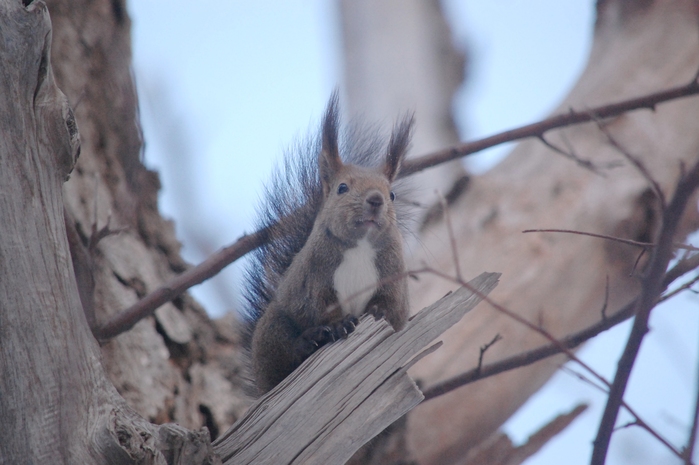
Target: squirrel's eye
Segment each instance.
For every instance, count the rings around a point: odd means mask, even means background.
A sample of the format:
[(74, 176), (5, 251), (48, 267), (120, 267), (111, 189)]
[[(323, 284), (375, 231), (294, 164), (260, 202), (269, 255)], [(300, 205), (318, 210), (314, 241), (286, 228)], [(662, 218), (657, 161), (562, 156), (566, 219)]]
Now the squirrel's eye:
[(394, 192), (392, 190), (390, 193), (390, 200), (393, 201), (395, 200), (396, 196)]
[(344, 183), (340, 183), (342, 184), (339, 184), (337, 192), (339, 193), (337, 194), (343, 194), (349, 191), (349, 187)]

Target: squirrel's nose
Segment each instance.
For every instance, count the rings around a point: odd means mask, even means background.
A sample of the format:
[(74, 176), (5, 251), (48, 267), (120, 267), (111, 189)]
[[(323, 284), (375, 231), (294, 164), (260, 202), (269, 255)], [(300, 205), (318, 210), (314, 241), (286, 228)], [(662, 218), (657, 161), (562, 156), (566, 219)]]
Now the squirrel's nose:
[(374, 192), (366, 198), (366, 202), (373, 208), (376, 209), (380, 208), (384, 203), (384, 199), (382, 195), (378, 192)]

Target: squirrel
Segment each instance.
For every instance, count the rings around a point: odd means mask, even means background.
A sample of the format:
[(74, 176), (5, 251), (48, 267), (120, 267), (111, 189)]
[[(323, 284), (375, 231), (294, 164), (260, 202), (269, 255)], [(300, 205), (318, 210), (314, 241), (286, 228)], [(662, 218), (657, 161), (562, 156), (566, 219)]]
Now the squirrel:
[(330, 99), (322, 122), (320, 134), (300, 155), (286, 159), (284, 172), (277, 172), (263, 202), (260, 226), (266, 234), (266, 243), (255, 252), (247, 273), (246, 297), (249, 320), (247, 329), (253, 379), (257, 394), (262, 395), (272, 389), (320, 347), (348, 336), (358, 323), (358, 317), (366, 313), (386, 319), (396, 331), (403, 328), (408, 318), (408, 296), (401, 236), (391, 187), (409, 145), (413, 119), (410, 115), (395, 127), (386, 150), (383, 165), (376, 170), (378, 142), (361, 141), (342, 153), (349, 162), (343, 162), (340, 156), (338, 100), (336, 91)]

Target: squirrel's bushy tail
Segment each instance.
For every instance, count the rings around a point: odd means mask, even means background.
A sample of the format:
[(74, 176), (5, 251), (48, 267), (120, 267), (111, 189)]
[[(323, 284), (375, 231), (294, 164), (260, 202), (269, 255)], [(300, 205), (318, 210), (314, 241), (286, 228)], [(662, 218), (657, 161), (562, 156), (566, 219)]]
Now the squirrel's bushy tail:
[(310, 234), (317, 214), (322, 204), (322, 189), (318, 175), (316, 155), (320, 149), (320, 138), (315, 138), (297, 147), (297, 153), (285, 156), (283, 165), (276, 168), (271, 180), (265, 187), (263, 199), (258, 209), (257, 229), (265, 231), (265, 243), (252, 253), (245, 277), (246, 316), (249, 320), (249, 338), (254, 329), (254, 325), (274, 297), (275, 290), (282, 276), (291, 263), (294, 257), (302, 248)]

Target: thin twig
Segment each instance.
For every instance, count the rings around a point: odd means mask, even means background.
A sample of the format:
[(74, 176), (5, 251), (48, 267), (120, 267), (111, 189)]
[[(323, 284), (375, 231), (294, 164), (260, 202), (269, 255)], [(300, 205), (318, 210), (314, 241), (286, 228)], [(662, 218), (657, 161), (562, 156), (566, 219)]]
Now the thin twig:
[(639, 426), (639, 425), (638, 421), (634, 419), (635, 420), (633, 420), (622, 425), (616, 426), (614, 429), (615, 432), (620, 430), (628, 428), (634, 426)]
[[(657, 245), (653, 243), (636, 241), (607, 235), (581, 231), (564, 229), (530, 229), (524, 230), (521, 233), (544, 232), (564, 233), (588, 236), (610, 240), (634, 246), (645, 248), (652, 248)], [(699, 247), (687, 244), (679, 243), (672, 243), (672, 248), (691, 251), (699, 251)]]
[(599, 119), (593, 115), (595, 121), (599, 129), (605, 136), (610, 144), (628, 160), (639, 172), (646, 180), (650, 184), (660, 203), (661, 212), (665, 210), (666, 206), (666, 201), (665, 196), (660, 186), (657, 182), (651, 175), (647, 168), (639, 158), (633, 155), (620, 144), (612, 135), (604, 123)]
[(442, 207), (446, 224), (455, 268), (456, 276), (458, 280), (462, 281), (463, 279), (460, 268), (459, 261), (459, 256), (458, 251), (457, 244), (454, 233), (451, 218), (446, 200), (442, 194), (438, 191), (437, 193)]
[(607, 319), (607, 317), (606, 313), (608, 305), (609, 297), (609, 275), (606, 275), (605, 289), (605, 293), (603, 305), (601, 311), (601, 316), (603, 321)]
[[(608, 170), (616, 168), (623, 166), (620, 160), (613, 160), (608, 162), (602, 163), (595, 163), (595, 168), (603, 170)], [(561, 139), (565, 145), (569, 153), (576, 156), (574, 149), (565, 131), (561, 127), (561, 129), (558, 133)], [(601, 172), (601, 176), (605, 178), (605, 174)]]
[[(676, 456), (679, 458), (682, 458), (681, 451), (674, 446), (666, 439), (651, 427), (640, 417), (636, 411), (629, 407), (622, 398), (622, 406), (627, 410), (634, 416), (636, 425), (640, 427), (649, 433), (654, 437), (660, 442)], [(687, 465), (693, 465), (691, 462)]]
[(523, 230), (522, 233), (542, 232), (567, 233), (605, 239), (634, 246), (647, 248), (650, 247), (654, 247), (654, 243), (641, 242), (607, 235), (588, 232), (574, 230), (562, 229), (530, 229), (526, 230)]
[(546, 139), (544, 133), (536, 137), (547, 147), (553, 151), (573, 161), (581, 167), (586, 169), (598, 175), (603, 176), (598, 167), (589, 160), (583, 159), (574, 154), (572, 151), (568, 152), (556, 146), (547, 140)]
[(688, 257), (686, 257), (677, 262), (671, 269), (667, 271), (665, 280), (663, 284), (667, 287), (669, 284), (685, 274), (699, 267), (699, 254), (695, 254)]
[(683, 448), (682, 455), (685, 464), (688, 465), (691, 463), (693, 457), (693, 453), (697, 439), (697, 432), (699, 425), (699, 368), (697, 371), (697, 377), (696, 396), (692, 424), (686, 446)]
[(699, 183), (699, 161), (692, 168), (687, 175), (683, 176), (678, 183), (674, 196), (664, 212), (661, 231), (656, 246), (653, 251), (647, 270), (644, 276), (633, 326), (626, 345), (619, 362), (595, 441), (591, 461), (591, 465), (604, 465), (611, 437), (618, 414), (619, 409), (631, 372), (645, 335), (648, 331), (648, 320), (652, 309), (656, 304), (663, 289), (663, 282), (668, 264), (672, 256), (673, 246), (672, 242), (687, 202)]
[(593, 381), (588, 377), (581, 373), (569, 367), (564, 364), (560, 368), (562, 372), (566, 373), (580, 381), (590, 386), (600, 392), (606, 395), (608, 392), (606, 386), (601, 386)]
[(480, 347), (479, 351), (479, 355), (478, 364), (476, 370), (480, 371), (482, 367), (483, 358), (485, 353), (489, 348), (502, 339), (500, 333), (496, 334), (492, 340)]
[(637, 257), (629, 274), (629, 278), (635, 276), (636, 270), (641, 260), (641, 259), (646, 253), (648, 249), (644, 248), (642, 248)]
[(693, 285), (699, 282), (699, 274), (693, 278), (693, 279), (674, 290), (668, 293), (663, 295), (658, 301), (658, 303), (663, 302), (686, 290), (690, 289)]

